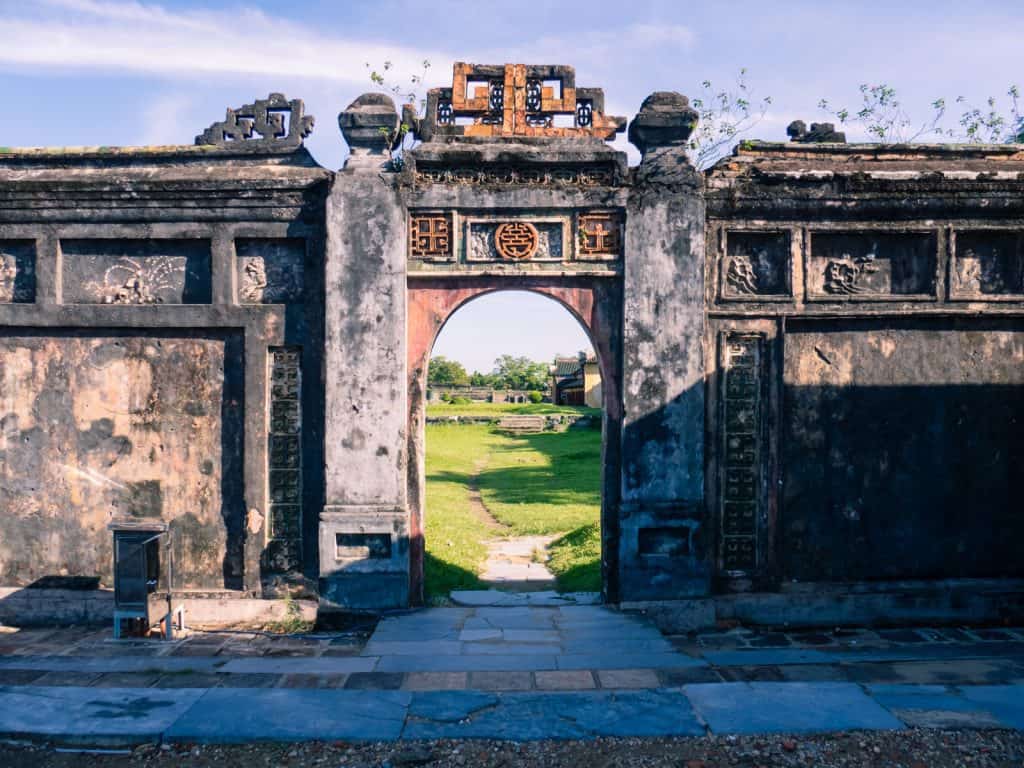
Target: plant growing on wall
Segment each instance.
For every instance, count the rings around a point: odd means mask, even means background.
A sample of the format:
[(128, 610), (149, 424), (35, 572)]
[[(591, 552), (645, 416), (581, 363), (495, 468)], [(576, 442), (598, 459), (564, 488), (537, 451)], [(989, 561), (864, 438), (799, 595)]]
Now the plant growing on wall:
[(772, 96), (756, 97), (747, 80), (747, 71), (744, 67), (739, 72), (733, 87), (720, 89), (714, 86), (710, 80), (704, 80), (701, 85), (702, 91), (690, 102), (699, 114), (698, 123), (689, 140), (689, 151), (691, 159), (697, 168), (706, 169), (730, 152), (740, 137), (750, 132), (764, 117), (772, 102)]
[(391, 169), (400, 171), (404, 164), (404, 152), (414, 147), (416, 142), (412, 132), (412, 127), (404, 118), (403, 105), (411, 105), (417, 116), (424, 111), (426, 100), (422, 92), (427, 74), (431, 65), (429, 60), (423, 60), (421, 72), (409, 76), (407, 85), (393, 80), (393, 64), (389, 61), (384, 62), (380, 71), (371, 67), (370, 63), (365, 63), (371, 83), (384, 93), (396, 98), (403, 117), (395, 131), (385, 128), (380, 129)]
[(842, 124), (861, 126), (870, 138), (881, 143), (909, 143), (926, 139), (973, 143), (1005, 143), (1024, 142), (1024, 120), (1019, 107), (1019, 89), (1015, 84), (1008, 89), (1009, 104), (1005, 109), (996, 97), (990, 96), (982, 109), (972, 105), (961, 95), (953, 101), (962, 110), (956, 117), (955, 126), (945, 124), (949, 110), (946, 98), (937, 98), (930, 103), (930, 114), (924, 121), (916, 122), (905, 109), (896, 89), (887, 83), (876, 85), (860, 84), (861, 105), (856, 110), (848, 107), (835, 108), (829, 100), (820, 98), (818, 106)]

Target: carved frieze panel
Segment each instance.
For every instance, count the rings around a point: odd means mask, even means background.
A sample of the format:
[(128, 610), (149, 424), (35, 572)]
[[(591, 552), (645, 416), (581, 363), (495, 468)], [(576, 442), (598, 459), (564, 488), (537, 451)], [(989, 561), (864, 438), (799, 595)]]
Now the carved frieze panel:
[(980, 231), (958, 231), (954, 233), (954, 252), (950, 272), (950, 298), (972, 300), (1024, 299), (1024, 233), (1011, 231)]
[(622, 254), (624, 221), (622, 214), (616, 211), (590, 211), (577, 215), (577, 259), (583, 261), (601, 261), (618, 259)]
[(458, 270), (539, 271), (560, 269), (613, 272), (621, 261), (624, 247), (625, 213), (618, 209), (596, 209), (577, 212), (557, 209), (536, 213), (529, 211), (512, 211), (508, 212), (447, 210), (413, 211), (409, 213), (409, 260), (417, 263), (413, 270), (432, 273), (441, 270)]
[(720, 295), (729, 300), (756, 300), (787, 298), (791, 295), (791, 238), (789, 232), (751, 232), (729, 231), (726, 235), (725, 255), (721, 266)]
[(762, 406), (761, 397), (765, 338), (763, 334), (728, 332), (721, 337), (722, 403), (722, 457), (720, 473), (720, 556), (723, 570), (732, 576), (749, 574), (757, 568), (757, 543), (759, 512), (762, 501)]
[(518, 185), (541, 186), (612, 186), (615, 182), (615, 172), (613, 167), (605, 165), (546, 167), (540, 168), (499, 166), (433, 167), (427, 164), (417, 165), (416, 178), (420, 183), (440, 183), (470, 185)]
[(811, 232), (806, 274), (808, 298), (820, 300), (897, 300), (934, 298), (936, 287), (937, 238), (934, 232), (863, 232)]
[(466, 257), (469, 262), (489, 261), (512, 262), (556, 262), (564, 259), (568, 250), (566, 242), (567, 228), (565, 219), (521, 219), (491, 220), (467, 219), (466, 224)]
[(268, 561), (275, 571), (297, 570), (300, 566), (302, 514), (301, 400), (301, 348), (294, 346), (270, 348), (268, 364), (271, 412), (268, 435), (268, 465), (270, 512), (270, 544)]
[(17, 240), (2, 240), (0, 244), (0, 303), (31, 303), (35, 301), (35, 245), (33, 241)]
[(411, 258), (432, 261), (451, 261), (454, 256), (454, 236), (451, 212), (417, 212), (410, 215), (409, 232), (409, 252)]
[(240, 238), (235, 241), (237, 260), (238, 301), (243, 304), (274, 304), (298, 302), (304, 298), (304, 283), (305, 240), (297, 238)]
[(63, 298), (64, 303), (145, 305), (210, 303), (212, 296), (210, 250), (208, 241), (176, 239), (76, 239), (61, 241)]

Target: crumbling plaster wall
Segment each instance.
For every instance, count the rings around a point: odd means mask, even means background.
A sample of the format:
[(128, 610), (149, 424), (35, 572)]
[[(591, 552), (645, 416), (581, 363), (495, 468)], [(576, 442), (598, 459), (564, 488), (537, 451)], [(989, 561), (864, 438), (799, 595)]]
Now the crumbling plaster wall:
[(115, 517), (169, 522), (175, 560), (180, 564), (176, 586), (192, 589), (220, 589), (240, 582), (242, 575), (241, 531), (244, 524), (240, 467), (242, 427), (241, 420), (240, 340), (236, 337), (212, 338), (157, 335), (7, 334), (0, 339), (0, 506), (4, 511), (4, 535), (0, 541), (0, 579), (4, 585), (23, 586), (45, 576), (99, 576), (103, 585), (111, 586), (111, 538), (107, 526)]

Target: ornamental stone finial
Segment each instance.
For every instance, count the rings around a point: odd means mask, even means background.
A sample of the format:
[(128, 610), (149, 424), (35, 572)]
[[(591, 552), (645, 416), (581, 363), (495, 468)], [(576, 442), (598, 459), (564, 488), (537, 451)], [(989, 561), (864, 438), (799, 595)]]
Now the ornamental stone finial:
[(301, 99), (288, 100), (282, 93), (272, 93), (266, 98), (236, 109), (227, 109), (225, 120), (214, 123), (194, 140), (197, 145), (227, 147), (250, 150), (301, 146), (304, 138), (310, 134), (314, 125), (314, 118), (304, 114), (304, 105)]
[(354, 100), (338, 117), (339, 127), (350, 149), (350, 155), (345, 167), (350, 169), (357, 166), (370, 164), (376, 167), (384, 163), (388, 146), (388, 139), (384, 132), (396, 137), (399, 124), (399, 117), (393, 100), (384, 93), (366, 93)]
[(691, 106), (687, 97), (677, 92), (655, 92), (645, 99), (638, 114), (630, 124), (628, 134), (629, 140), (644, 154), (653, 149), (670, 146), (685, 145), (698, 121), (699, 113)]

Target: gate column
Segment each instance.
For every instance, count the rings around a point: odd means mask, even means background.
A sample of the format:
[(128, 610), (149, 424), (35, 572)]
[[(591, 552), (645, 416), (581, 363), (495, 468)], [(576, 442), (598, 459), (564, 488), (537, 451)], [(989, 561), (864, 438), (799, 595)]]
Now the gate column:
[(323, 607), (383, 609), (408, 605), (409, 533), (406, 491), (406, 232), (402, 204), (394, 186), (380, 176), (385, 160), (381, 127), (394, 131), (399, 121), (392, 100), (382, 94), (366, 94), (339, 115), (339, 124), (352, 152), (343, 171), (339, 173), (327, 201), (326, 213), (325, 500), (319, 527), (320, 594)]
[(619, 601), (665, 600), (708, 594), (710, 581), (709, 539), (704, 502), (704, 208), (701, 177), (686, 157), (686, 142), (699, 117), (681, 94), (662, 92), (649, 96), (630, 127), (629, 138), (644, 155), (635, 177), (628, 204), (624, 275), (623, 407)]

